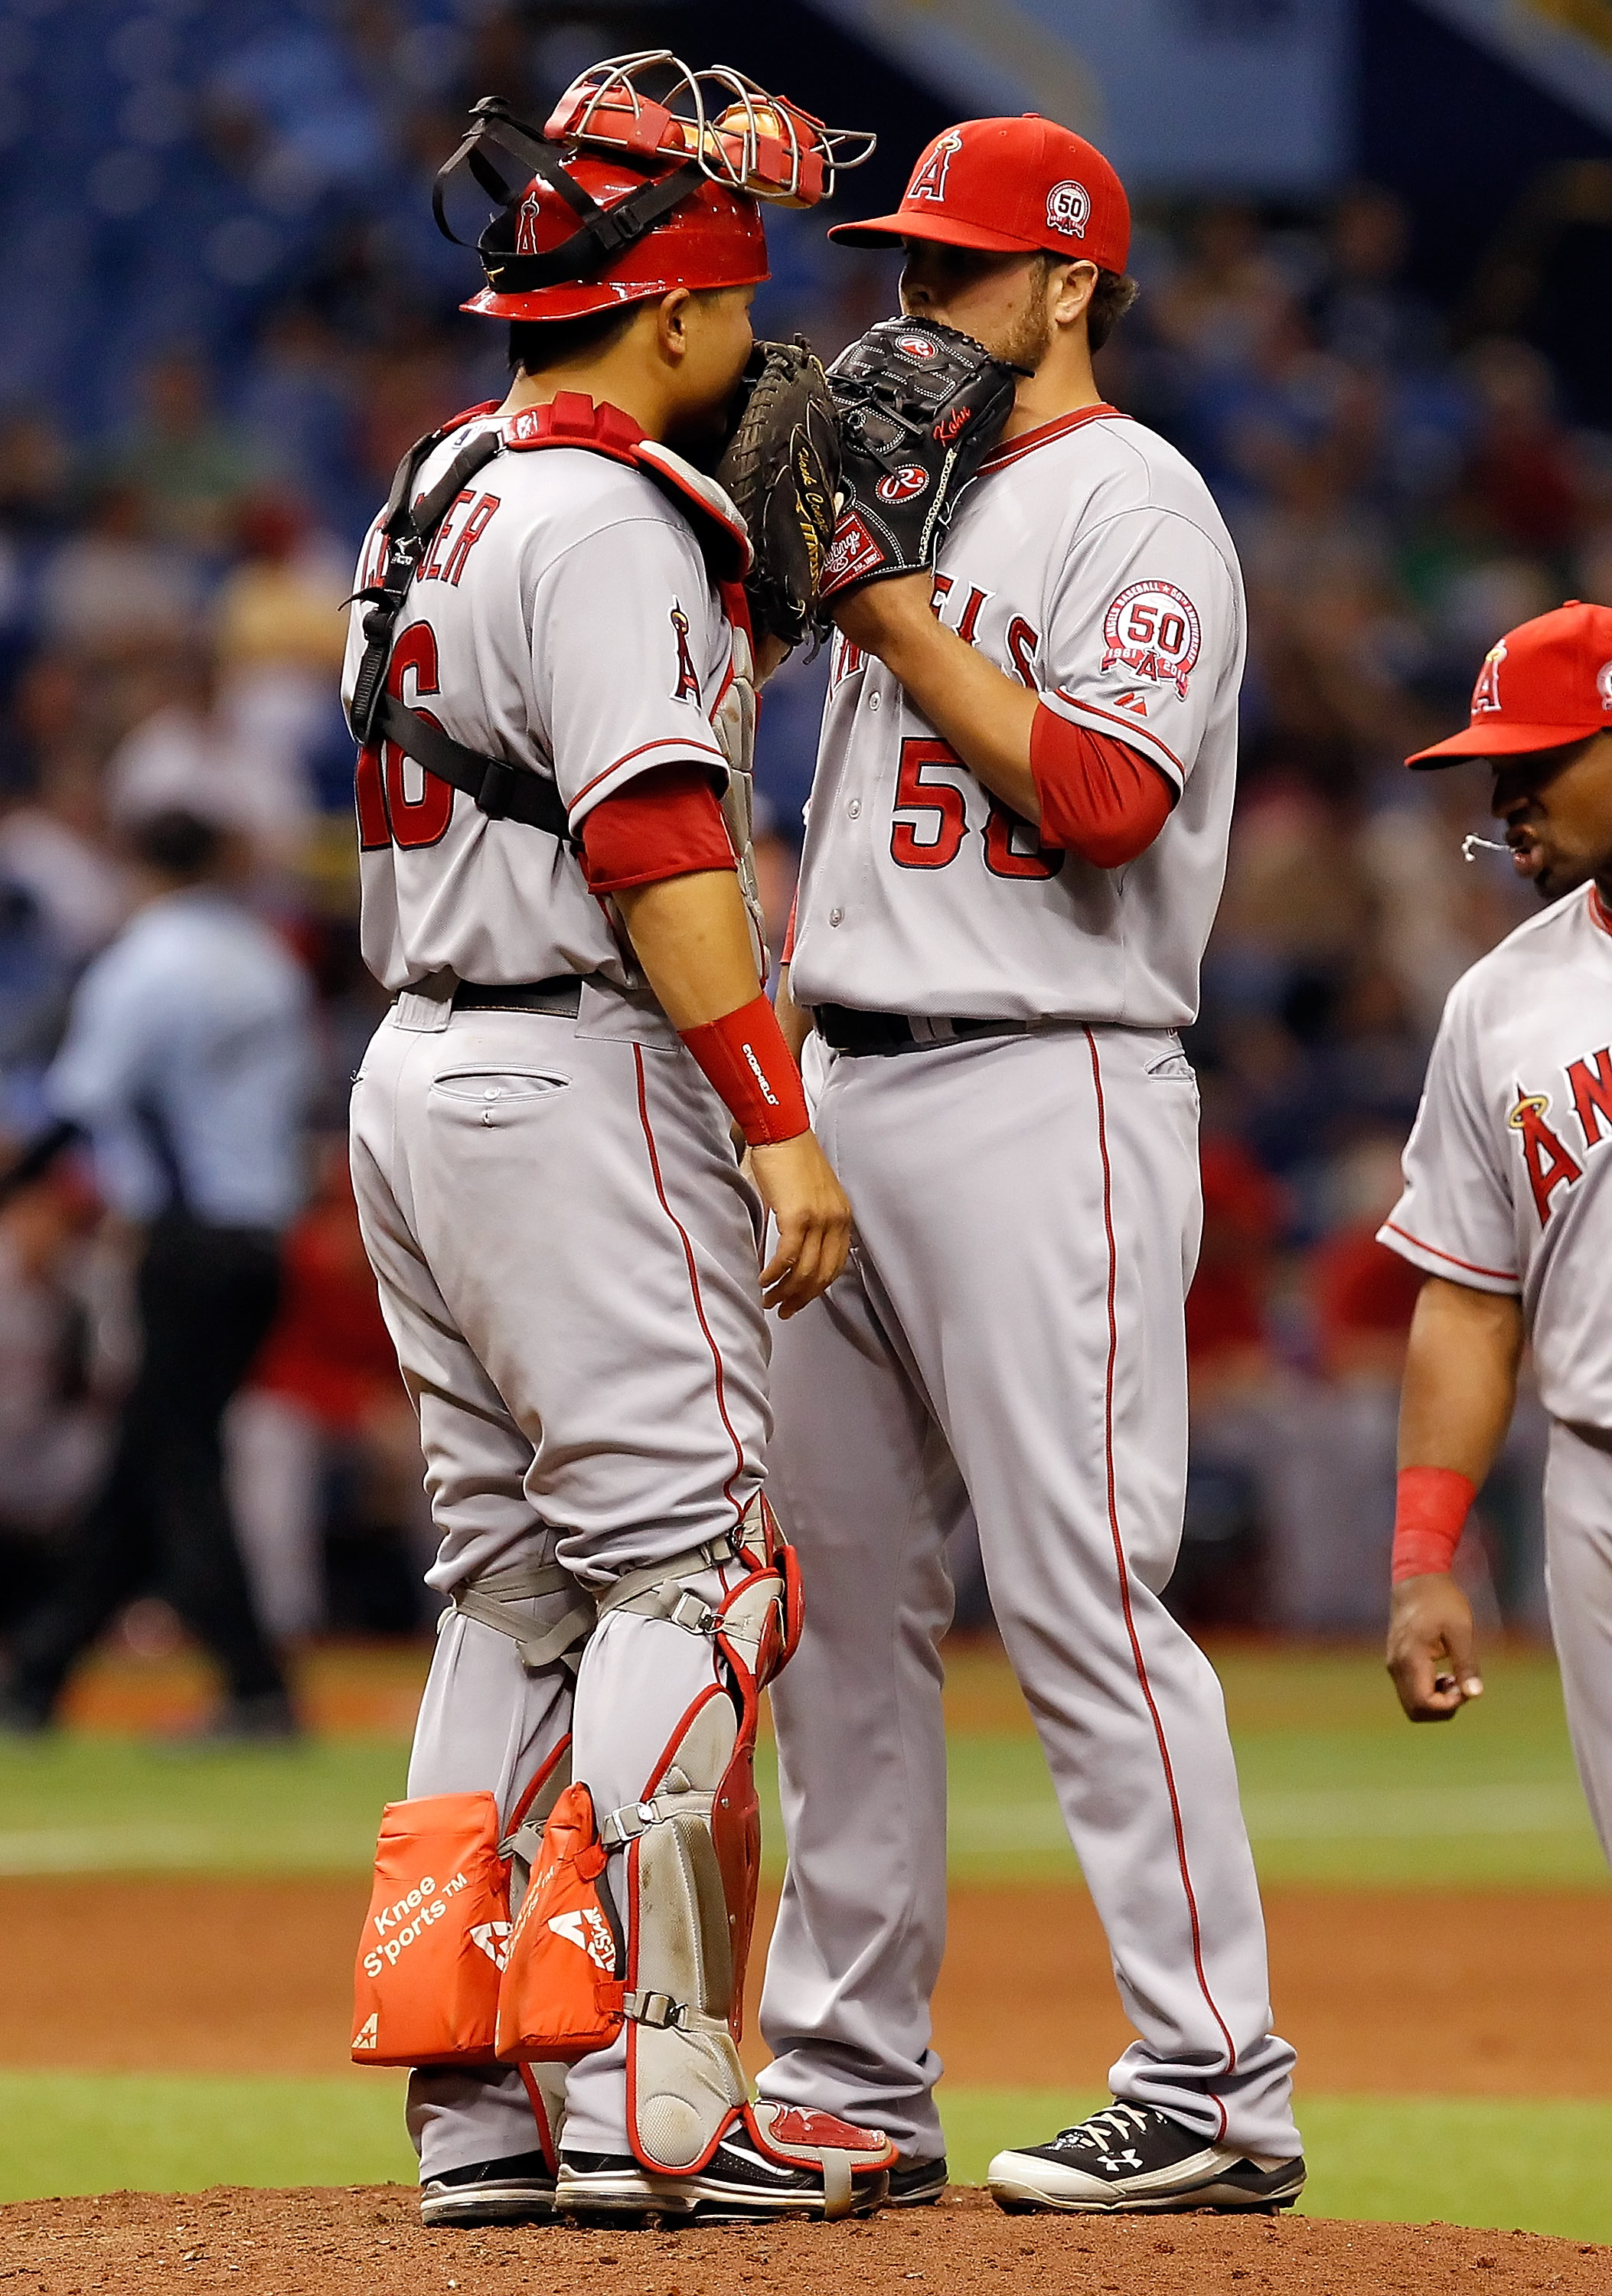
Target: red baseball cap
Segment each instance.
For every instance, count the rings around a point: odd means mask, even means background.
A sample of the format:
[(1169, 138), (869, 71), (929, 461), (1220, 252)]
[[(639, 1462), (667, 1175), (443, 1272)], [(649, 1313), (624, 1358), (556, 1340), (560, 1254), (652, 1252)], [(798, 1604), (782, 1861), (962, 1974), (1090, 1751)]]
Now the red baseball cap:
[(922, 153), (898, 210), (892, 214), (831, 228), (828, 237), (855, 246), (890, 247), (909, 237), (996, 253), (1049, 251), (1091, 261), (1102, 269), (1123, 273), (1130, 248), (1131, 217), (1127, 196), (1113, 167), (1091, 144), (1056, 122), (1031, 114), (965, 121), (936, 136)]
[(1570, 600), (1560, 608), (1517, 627), (1488, 651), (1473, 693), (1468, 729), (1407, 758), (1408, 767), (1439, 767), (1463, 758), (1493, 758), (1566, 747), (1612, 726), (1612, 608)]

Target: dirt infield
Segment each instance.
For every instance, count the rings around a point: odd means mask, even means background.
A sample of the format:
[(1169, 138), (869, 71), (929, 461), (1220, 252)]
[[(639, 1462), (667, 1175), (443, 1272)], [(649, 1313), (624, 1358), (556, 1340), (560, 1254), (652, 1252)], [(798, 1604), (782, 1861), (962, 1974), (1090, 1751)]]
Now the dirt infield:
[[(333, 2073), (347, 2062), (351, 1958), (368, 1891), (363, 1880), (68, 1877), (0, 1881), (7, 1982), (0, 1988), (0, 2065), (132, 2070)], [(1305, 2085), (1316, 2093), (1340, 2094), (1596, 2096), (1612, 2094), (1612, 1895), (1542, 1891), (1419, 1894), (1274, 1888), (1267, 1894), (1278, 2026), (1298, 2045)], [(936, 2004), (937, 2045), (954, 2081), (982, 2085), (1096, 2087), (1128, 2038), (1090, 1900), (1073, 1888), (952, 1889), (949, 1954)], [(758, 2065), (753, 2013), (747, 2052)], [(753, 1956), (753, 1996), (762, 1956)]]
[(260, 2296), (422, 2296), (422, 2291), (463, 2290), (466, 2296), (512, 2296), (533, 2287), (651, 2296), (734, 2296), (736, 2289), (821, 2296), (884, 2286), (947, 2296), (1032, 2284), (1049, 2296), (1262, 2296), (1262, 2292), (1312, 2292), (1312, 2296), (1434, 2296), (1478, 2286), (1489, 2296), (1541, 2289), (1604, 2296), (1612, 2280), (1612, 2250), (1531, 2234), (1287, 2218), (1004, 2217), (980, 2192), (953, 2190), (943, 2205), (850, 2226), (587, 2232), (563, 2226), (471, 2233), (421, 2230), (414, 2194), (395, 2186), (326, 2191), (259, 2192), (224, 2188), (185, 2197), (120, 2194), (94, 2200), (21, 2203), (0, 2209), (0, 2276), (44, 2296), (149, 2296), (152, 2290), (251, 2291)]

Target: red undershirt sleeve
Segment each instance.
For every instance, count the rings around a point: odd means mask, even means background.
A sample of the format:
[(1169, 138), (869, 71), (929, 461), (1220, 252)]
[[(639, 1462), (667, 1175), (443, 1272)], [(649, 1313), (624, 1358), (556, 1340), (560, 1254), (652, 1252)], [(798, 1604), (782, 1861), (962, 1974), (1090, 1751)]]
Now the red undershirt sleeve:
[(1114, 869), (1135, 860), (1154, 841), (1168, 817), (1175, 792), (1162, 772), (1122, 740), (1074, 724), (1042, 704), (1032, 720), (1029, 761), (1040, 804), (1040, 838), (1044, 846), (1073, 851), (1098, 868)]
[(602, 800), (588, 815), (582, 825), (583, 865), (590, 890), (600, 894), (693, 873), (736, 868), (736, 857), (707, 767), (688, 763), (657, 767), (636, 777), (625, 789)]

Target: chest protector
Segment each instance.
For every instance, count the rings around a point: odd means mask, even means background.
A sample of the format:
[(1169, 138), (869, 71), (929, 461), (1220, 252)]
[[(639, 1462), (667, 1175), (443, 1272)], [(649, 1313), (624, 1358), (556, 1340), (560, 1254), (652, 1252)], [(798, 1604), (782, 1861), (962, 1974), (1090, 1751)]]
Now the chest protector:
[(515, 819), (575, 848), (565, 808), (552, 777), (531, 764), (487, 757), (456, 742), (387, 689), (393, 641), (407, 594), (443, 522), (468, 480), (500, 453), (563, 447), (590, 451), (639, 470), (675, 503), (694, 530), (733, 629), (732, 660), (711, 722), (730, 773), (722, 807), (750, 923), (759, 978), (769, 972), (765, 926), (753, 856), (753, 757), (757, 705), (752, 634), (743, 578), (753, 561), (745, 521), (722, 488), (670, 448), (644, 436), (630, 416), (580, 393), (562, 392), (548, 405), (527, 409), (468, 441), (430, 491), (415, 498), (415, 480), (427, 459), (456, 430), (493, 411), (491, 403), (472, 410), (414, 444), (399, 463), (380, 523), (384, 546), (378, 578), (356, 595), (366, 607), (363, 627), (366, 644), (348, 712), (350, 731), (361, 748), (389, 740), (433, 775), (470, 797), (488, 817)]

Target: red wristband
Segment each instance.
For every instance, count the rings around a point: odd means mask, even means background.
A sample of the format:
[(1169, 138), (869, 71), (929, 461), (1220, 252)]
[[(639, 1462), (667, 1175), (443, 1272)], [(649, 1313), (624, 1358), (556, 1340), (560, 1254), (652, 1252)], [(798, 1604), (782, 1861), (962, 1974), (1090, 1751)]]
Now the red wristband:
[(1449, 1572), (1477, 1488), (1471, 1479), (1453, 1469), (1417, 1465), (1399, 1471), (1391, 1580), (1395, 1584), (1411, 1576)]
[(790, 1054), (772, 1006), (764, 994), (750, 1004), (711, 1022), (679, 1033), (685, 1045), (739, 1125), (748, 1145), (775, 1144), (796, 1137), (809, 1128), (810, 1118), (799, 1072)]

